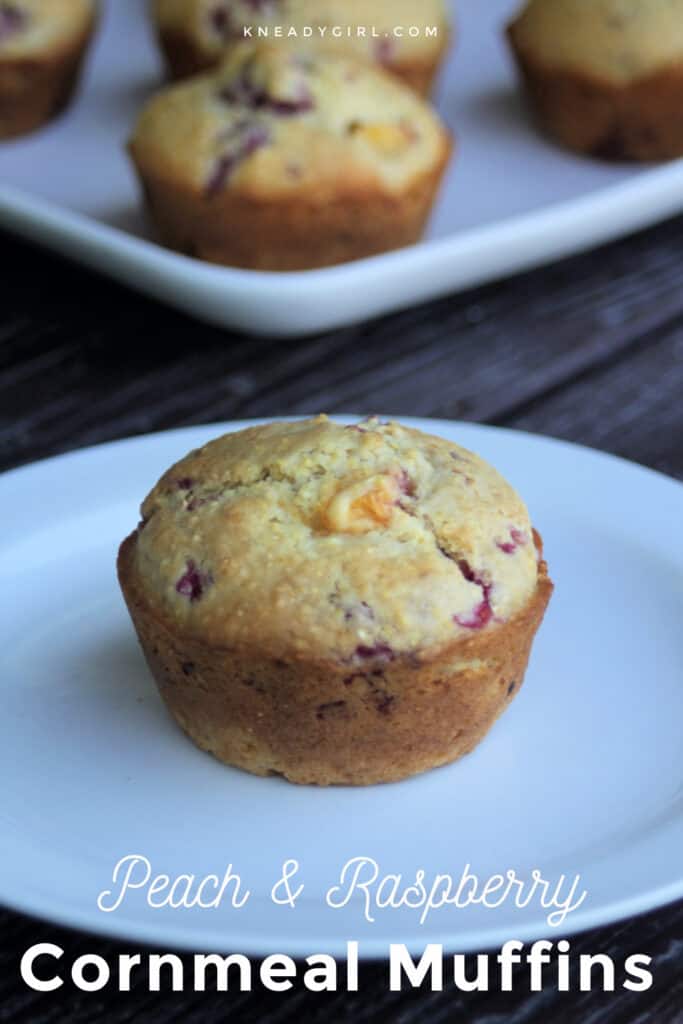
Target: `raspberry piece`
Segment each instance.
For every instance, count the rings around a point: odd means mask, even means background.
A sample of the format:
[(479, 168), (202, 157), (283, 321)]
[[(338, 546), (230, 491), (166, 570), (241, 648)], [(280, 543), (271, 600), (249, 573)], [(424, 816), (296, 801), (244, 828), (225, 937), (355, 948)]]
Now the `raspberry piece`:
[(266, 98), (265, 104), (267, 109), (274, 114), (281, 116), (291, 116), (308, 112), (314, 109), (315, 104), (312, 95), (306, 90), (302, 89), (299, 99), (290, 100), (271, 98)]
[(372, 646), (362, 645), (358, 645), (355, 651), (355, 657), (361, 660), (393, 660), (395, 656), (394, 651), (387, 643), (379, 642)]
[(477, 605), (469, 617), (455, 616), (455, 621), (464, 628), (477, 630), (485, 627), (491, 621), (493, 614), (490, 602), (489, 594), (485, 588), (484, 594), (484, 598), (481, 603)]
[(4, 41), (19, 32), (26, 26), (28, 19), (26, 14), (23, 10), (12, 3), (7, 2), (5, 3), (0, 3), (0, 42)]
[(213, 582), (210, 575), (200, 571), (193, 560), (188, 560), (186, 564), (186, 571), (177, 582), (175, 588), (178, 594), (188, 598), (192, 604), (201, 599), (207, 586)]
[(221, 191), (238, 165), (259, 149), (267, 145), (270, 141), (270, 134), (265, 127), (258, 125), (248, 125), (243, 122), (235, 126), (235, 130), (226, 141), (228, 145), (227, 151), (217, 159), (205, 187), (205, 193), (208, 198), (212, 198)]
[[(230, 3), (223, 0), (223, 2), (215, 4), (208, 12), (208, 22), (213, 33), (222, 39), (227, 40), (244, 37), (244, 22), (235, 17), (235, 13), (231, 8)], [(247, 8), (249, 13), (266, 17), (271, 17), (275, 15), (279, 0), (242, 0), (243, 6)]]
[(457, 615), (453, 618), (462, 628), (475, 629), (482, 629), (493, 619), (493, 611), (490, 598), (493, 586), (474, 571), (465, 559), (456, 561), (459, 569), (466, 580), (480, 587), (482, 591), (482, 600), (467, 617)]
[(405, 470), (401, 470), (396, 478), (399, 488), (404, 496), (414, 497), (416, 493), (416, 485), (414, 481)]
[(222, 5), (214, 7), (210, 10), (208, 15), (211, 28), (215, 34), (224, 37), (232, 34), (233, 28), (232, 22), (228, 11), (226, 7)]
[(392, 40), (388, 38), (384, 38), (379, 40), (376, 44), (375, 49), (375, 59), (380, 63), (384, 65), (390, 64), (395, 54), (395, 48)]
[(247, 67), (244, 73), (223, 89), (219, 95), (220, 99), (228, 103), (242, 105), (254, 110), (259, 110), (282, 116), (293, 116), (311, 111), (314, 107), (313, 97), (303, 81), (299, 84), (298, 93), (293, 97), (280, 97), (269, 94), (265, 89), (256, 85), (250, 80)]
[(505, 553), (510, 555), (514, 554), (519, 547), (525, 546), (528, 542), (528, 537), (524, 532), (514, 528), (510, 528), (510, 541), (501, 542), (497, 541), (496, 546)]

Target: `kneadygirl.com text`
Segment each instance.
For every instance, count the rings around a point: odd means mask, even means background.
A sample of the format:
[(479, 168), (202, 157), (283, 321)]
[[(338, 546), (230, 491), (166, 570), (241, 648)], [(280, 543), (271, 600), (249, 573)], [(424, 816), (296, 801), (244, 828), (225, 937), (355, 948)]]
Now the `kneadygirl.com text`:
[(243, 35), (245, 39), (271, 40), (275, 39), (334, 40), (345, 39), (398, 40), (406, 38), (414, 39), (419, 38), (438, 39), (440, 34), (439, 26), (401, 25), (394, 25), (390, 31), (382, 30), (373, 25), (278, 25), (243, 25)]

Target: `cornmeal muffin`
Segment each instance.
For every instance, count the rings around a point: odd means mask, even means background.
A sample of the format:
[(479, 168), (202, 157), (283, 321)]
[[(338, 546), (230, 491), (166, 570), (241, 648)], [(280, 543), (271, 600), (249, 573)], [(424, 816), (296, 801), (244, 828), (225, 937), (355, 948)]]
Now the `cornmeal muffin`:
[(296, 270), (335, 264), (411, 244), (421, 236), (450, 153), (450, 137), (436, 116), (418, 96), (381, 70), (341, 55), (302, 54), (277, 45), (238, 47), (219, 70), (164, 89), (143, 110), (129, 147), (162, 239), (171, 247), (212, 262), (265, 270)]
[(161, 47), (172, 77), (183, 77), (215, 66), (234, 44), (256, 37), (259, 29), (267, 29), (270, 37), (282, 40), (293, 39), (310, 49), (335, 49), (380, 63), (422, 94), (428, 94), (449, 42), (449, 25), (444, 0), (423, 0), (417, 5), (411, 0), (315, 0), (205, 0), (153, 0), (152, 8)]
[(683, 0), (530, 0), (507, 31), (531, 99), (543, 128), (563, 145), (577, 151), (615, 159), (660, 160), (683, 155)]
[(167, 705), (183, 729), (201, 747), (223, 761), (259, 775), (280, 774), (297, 783), (360, 785), (397, 780), (452, 761), (473, 749), (521, 686), (531, 646), (553, 589), (522, 499), (490, 465), (454, 443), (374, 418), (349, 428), (321, 418), (259, 426), (216, 439), (169, 468), (143, 503), (141, 525), (121, 545), (118, 562), (119, 580), (147, 661)]
[(57, 114), (66, 106), (76, 85), (81, 66), (96, 20), (96, 4), (91, 0), (0, 0), (0, 138), (9, 138), (33, 131)]

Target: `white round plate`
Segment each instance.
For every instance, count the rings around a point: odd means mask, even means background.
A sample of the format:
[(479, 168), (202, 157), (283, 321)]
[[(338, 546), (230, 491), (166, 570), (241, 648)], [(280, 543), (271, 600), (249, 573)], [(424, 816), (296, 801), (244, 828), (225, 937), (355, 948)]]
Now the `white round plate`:
[[(416, 953), (433, 941), (453, 950), (491, 948), (511, 938), (555, 937), (651, 908), (683, 895), (683, 631), (683, 485), (607, 455), (551, 440), (497, 429), (436, 421), (411, 421), (419, 427), (452, 438), (492, 461), (521, 491), (542, 534), (556, 591), (534, 647), (525, 687), (479, 748), (461, 762), (403, 783), (362, 789), (296, 787), (278, 779), (259, 779), (221, 765), (191, 744), (168, 717), (144, 663), (115, 580), (116, 545), (136, 524), (139, 503), (162, 470), (192, 447), (242, 423), (187, 429), (111, 444), (43, 462), (0, 476), (2, 594), (5, 631), (0, 668), (0, 903), (80, 928), (161, 946), (251, 953), (344, 953), (347, 940), (358, 940), (361, 956), (384, 956), (390, 942), (403, 942)], [(325, 897), (349, 859), (374, 858), (381, 875), (401, 874), (404, 889), (422, 869), (429, 884), (438, 873), (459, 880), (467, 864), (480, 881), (511, 870), (529, 883), (534, 869), (554, 885), (579, 877), (587, 898), (556, 928), (535, 896), (525, 907), (442, 906), (420, 923), (421, 909), (384, 908), (365, 921), (361, 895), (342, 908), (327, 907)], [(97, 909), (98, 893), (111, 887), (116, 861), (132, 853), (147, 856), (154, 874), (222, 875), (230, 863), (252, 895), (243, 909), (149, 908), (144, 889), (134, 890), (113, 913)], [(287, 859), (297, 859), (304, 888), (294, 909), (274, 903), (270, 891)]]

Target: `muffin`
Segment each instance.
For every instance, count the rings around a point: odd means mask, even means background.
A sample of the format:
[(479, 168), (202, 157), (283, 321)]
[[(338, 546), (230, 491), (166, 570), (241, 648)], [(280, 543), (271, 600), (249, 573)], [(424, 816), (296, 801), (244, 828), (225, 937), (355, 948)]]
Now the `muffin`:
[(331, 265), (415, 243), (422, 233), (450, 153), (450, 137), (434, 112), (412, 91), (378, 68), (338, 55), (303, 54), (275, 45), (237, 48), (219, 70), (170, 87), (157, 94), (142, 112), (129, 147), (162, 240), (173, 248), (212, 262), (265, 270), (297, 270)]
[(142, 521), (121, 546), (117, 563), (120, 583), (147, 662), (172, 715), (197, 745), (226, 763), (262, 776), (276, 774), (298, 783), (363, 785), (398, 780), (453, 761), (474, 748), (522, 685), (532, 642), (552, 592), (539, 540), (522, 501), (509, 484), (482, 459), (451, 442), (375, 418), (347, 428), (322, 416), (307, 421), (275, 423), (225, 435), (186, 456), (164, 474), (142, 505)]
[(342, 52), (378, 62), (422, 94), (428, 95), (449, 41), (449, 24), (444, 0), (424, 0), (417, 6), (410, 0), (293, 0), (263, 0), (257, 4), (250, 0), (153, 0), (152, 10), (159, 40), (170, 74), (177, 79), (217, 65), (230, 48), (249, 37), (255, 38), (260, 27), (273, 34), (280, 29), (285, 40), (290, 32), (310, 49), (337, 49)]
[(90, 0), (17, 0), (0, 0), (0, 139), (26, 134), (38, 128), (62, 110), (71, 98), (96, 20), (96, 4)]
[(662, 160), (683, 155), (683, 0), (530, 0), (507, 31), (534, 109), (544, 130), (563, 145), (575, 151), (613, 159), (640, 160)]

